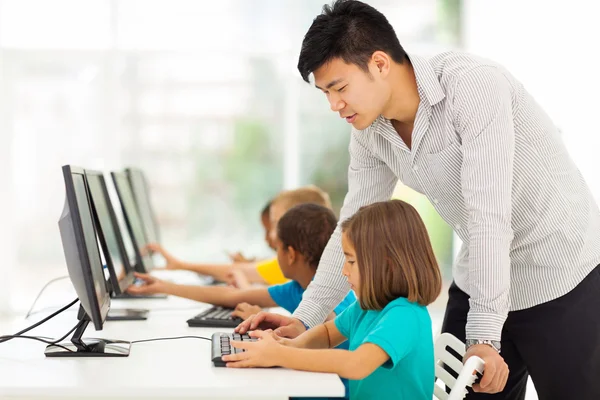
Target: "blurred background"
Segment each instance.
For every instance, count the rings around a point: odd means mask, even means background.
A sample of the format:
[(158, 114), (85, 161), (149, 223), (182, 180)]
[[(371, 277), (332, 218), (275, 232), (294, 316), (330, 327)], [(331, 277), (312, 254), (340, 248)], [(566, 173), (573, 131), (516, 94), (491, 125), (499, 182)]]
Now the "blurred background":
[[(178, 257), (192, 261), (227, 261), (226, 251), (243, 251), (246, 256), (266, 257), (272, 255), (263, 240), (259, 211), (277, 191), (312, 183), (329, 192), (338, 213), (347, 188), (349, 125), (330, 110), (325, 95), (302, 81), (295, 67), (302, 38), (325, 1), (319, 0), (0, 0), (0, 293), (0, 314), (24, 313), (46, 281), (67, 274), (57, 224), (65, 199), (61, 165), (72, 164), (107, 172), (135, 165), (147, 173), (164, 246)], [(566, 144), (596, 196), (600, 196), (600, 176), (595, 165), (600, 132), (597, 121), (600, 87), (598, 46), (600, 5), (590, 0), (377, 0), (367, 1), (388, 16), (407, 52), (426, 56), (449, 50), (465, 50), (500, 61), (519, 78), (560, 127)], [(448, 285), (453, 255), (458, 245), (452, 232), (423, 197), (399, 184), (394, 196), (414, 203), (425, 220)], [(440, 326), (444, 303), (445, 295), (433, 307), (434, 322)]]

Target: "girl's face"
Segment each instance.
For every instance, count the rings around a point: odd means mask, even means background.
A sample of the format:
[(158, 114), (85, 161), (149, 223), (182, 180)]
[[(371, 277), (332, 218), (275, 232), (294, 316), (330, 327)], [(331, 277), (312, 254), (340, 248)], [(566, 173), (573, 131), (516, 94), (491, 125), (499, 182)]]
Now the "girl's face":
[(356, 255), (354, 247), (347, 237), (344, 232), (342, 235), (342, 247), (344, 252), (345, 258), (345, 262), (343, 266), (342, 273), (347, 279), (352, 288), (358, 297), (359, 292), (360, 278)]

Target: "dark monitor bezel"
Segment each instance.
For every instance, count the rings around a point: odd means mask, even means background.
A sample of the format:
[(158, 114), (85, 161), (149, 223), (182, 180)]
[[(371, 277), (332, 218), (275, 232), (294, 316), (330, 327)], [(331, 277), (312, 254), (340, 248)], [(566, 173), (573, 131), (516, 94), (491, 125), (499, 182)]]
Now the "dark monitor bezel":
[(148, 243), (141, 218), (137, 209), (137, 205), (134, 204), (134, 210), (132, 210), (136, 215), (134, 216), (130, 215), (130, 211), (127, 210), (124, 204), (122, 191), (117, 182), (120, 177), (125, 179), (130, 190), (132, 190), (125, 172), (112, 171), (111, 175), (119, 200), (126, 224), (131, 238), (135, 253), (136, 259), (136, 264), (134, 267), (137, 272), (144, 273), (149, 273), (154, 267), (150, 256), (145, 257), (147, 261), (147, 263), (141, 253), (142, 244), (138, 243), (131, 218), (137, 218), (142, 228), (142, 234), (144, 237), (145, 245)]
[[(160, 233), (157, 219), (151, 200), (148, 186), (148, 182), (144, 173), (141, 169), (133, 167), (127, 167), (124, 171), (129, 181), (136, 204), (146, 236), (146, 240), (150, 242), (160, 243)], [(150, 218), (152, 226), (151, 227), (147, 226), (146, 222), (143, 216), (142, 203), (146, 204), (148, 208), (147, 212)], [(143, 194), (136, 190), (135, 180), (139, 179), (143, 189)], [(142, 202), (139, 196), (144, 196), (146, 202)]]
[[(106, 290), (106, 294), (103, 304), (99, 303), (94, 284), (94, 279), (92, 269), (92, 264), (88, 250), (85, 241), (82, 221), (73, 179), (73, 175), (82, 175), (84, 182), (84, 187), (92, 219), (93, 233), (96, 238), (96, 228), (93, 216), (93, 212), (90, 201), (91, 197), (88, 188), (84, 169), (82, 168), (69, 165), (62, 166), (65, 188), (66, 197), (69, 208), (70, 218), (73, 225), (75, 240), (76, 244), (87, 296), (91, 309), (91, 315), (88, 316), (92, 321), (96, 330), (102, 330), (105, 321), (110, 307), (110, 294), (106, 286), (106, 282), (104, 278), (102, 283)], [(94, 241), (95, 245), (100, 256), (100, 250), (97, 246), (97, 241)], [(102, 269), (101, 258), (99, 264)], [(103, 270), (101, 275), (104, 276)]]
[(94, 196), (89, 186), (89, 180), (87, 182), (91, 200), (93, 213), (98, 232), (98, 236), (105, 256), (106, 265), (109, 272), (109, 279), (111, 291), (115, 295), (123, 294), (126, 290), (135, 281), (134, 269), (130, 262), (124, 243), (122, 233), (109, 195), (105, 177), (101, 171), (89, 170), (85, 169), (86, 176), (92, 176), (99, 179), (100, 186), (105, 203), (107, 207), (111, 226), (107, 229), (112, 229), (115, 237), (125, 272), (125, 277), (120, 281), (111, 255), (102, 223), (100, 222), (94, 201)]

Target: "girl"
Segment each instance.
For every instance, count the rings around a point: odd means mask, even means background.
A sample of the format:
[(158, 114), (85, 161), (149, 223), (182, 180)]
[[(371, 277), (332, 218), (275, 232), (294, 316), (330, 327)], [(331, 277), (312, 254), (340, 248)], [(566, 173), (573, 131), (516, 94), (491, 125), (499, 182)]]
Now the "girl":
[[(340, 377), (350, 379), (350, 399), (431, 399), (433, 395), (434, 375), (434, 359), (431, 321), (426, 306), (435, 300), (441, 289), (441, 275), (433, 253), (426, 229), (416, 210), (405, 202), (393, 200), (373, 204), (362, 209), (342, 224), (342, 245), (345, 256), (343, 272), (359, 299), (333, 320), (311, 329), (294, 339), (283, 339), (268, 331), (255, 331), (250, 334), (262, 340), (252, 343), (233, 342), (233, 346), (246, 351), (225, 357), (228, 367), (263, 367), (278, 366), (309, 371), (337, 373)], [(349, 341), (349, 350), (330, 349), (345, 341)]]

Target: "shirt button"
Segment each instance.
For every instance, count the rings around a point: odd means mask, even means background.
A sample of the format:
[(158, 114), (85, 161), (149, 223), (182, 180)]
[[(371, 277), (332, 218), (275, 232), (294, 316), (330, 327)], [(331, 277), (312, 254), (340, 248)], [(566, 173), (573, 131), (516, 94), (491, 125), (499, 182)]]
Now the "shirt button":
[(456, 224), (455, 227), (456, 230), (460, 230), (461, 229), (461, 225), (460, 224)]
[(413, 171), (417, 171), (419, 169), (417, 165), (414, 165), (413, 167)]
[(440, 201), (436, 198), (437, 199), (433, 199), (433, 202), (436, 204), (440, 203), (438, 202)]

